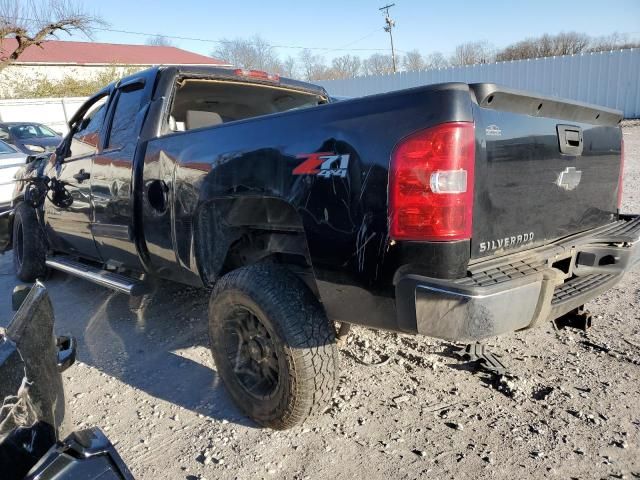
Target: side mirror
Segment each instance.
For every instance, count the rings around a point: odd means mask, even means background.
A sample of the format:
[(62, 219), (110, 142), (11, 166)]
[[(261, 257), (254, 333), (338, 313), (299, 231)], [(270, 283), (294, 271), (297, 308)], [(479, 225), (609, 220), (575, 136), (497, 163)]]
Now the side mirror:
[(18, 311), (20, 307), (24, 302), (26, 298), (31, 291), (33, 285), (18, 285), (13, 289), (12, 296), (12, 307), (13, 311)]
[(65, 158), (69, 156), (70, 152), (70, 145), (72, 136), (68, 135), (69, 136), (64, 137), (60, 143), (59, 143), (54, 152), (55, 156), (55, 163), (56, 165), (64, 163)]
[(28, 155), (26, 159), (26, 164), (32, 163), (37, 157), (36, 155)]
[(58, 350), (57, 355), (57, 363), (58, 371), (62, 372), (75, 363), (77, 352), (77, 342), (75, 337), (65, 336), (61, 336), (56, 338), (56, 345)]

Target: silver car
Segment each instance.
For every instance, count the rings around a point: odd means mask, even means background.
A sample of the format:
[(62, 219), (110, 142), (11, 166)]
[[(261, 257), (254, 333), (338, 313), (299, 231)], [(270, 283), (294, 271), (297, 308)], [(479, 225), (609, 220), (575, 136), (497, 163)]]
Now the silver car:
[(0, 140), (0, 213), (9, 209), (14, 190), (14, 179), (15, 175), (27, 162), (27, 155), (19, 151), (13, 146), (6, 143)]

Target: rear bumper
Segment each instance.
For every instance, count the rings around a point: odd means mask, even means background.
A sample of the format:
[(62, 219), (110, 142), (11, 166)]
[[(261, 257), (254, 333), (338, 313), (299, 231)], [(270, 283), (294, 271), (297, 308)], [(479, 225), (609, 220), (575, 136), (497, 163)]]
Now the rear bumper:
[(463, 279), (443, 280), (410, 274), (400, 275), (396, 280), (396, 298), (397, 320), (402, 330), (450, 340), (471, 341), (531, 327), (542, 322), (555, 319), (590, 300), (620, 281), (624, 273), (640, 263), (640, 216), (624, 216), (617, 222), (569, 237), (534, 250), (478, 262), (469, 267), (470, 275)]

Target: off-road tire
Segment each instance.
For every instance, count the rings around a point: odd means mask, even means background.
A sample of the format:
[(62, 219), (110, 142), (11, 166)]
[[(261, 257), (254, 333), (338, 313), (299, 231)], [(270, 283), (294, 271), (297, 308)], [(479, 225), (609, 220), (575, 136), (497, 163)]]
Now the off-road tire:
[[(214, 287), (209, 304), (209, 332), (212, 352), (218, 373), (238, 407), (257, 423), (270, 428), (282, 430), (301, 424), (309, 417), (321, 413), (329, 403), (337, 383), (338, 359), (334, 328), (328, 320), (321, 305), (306, 285), (293, 273), (285, 267), (273, 264), (257, 264), (235, 270), (222, 277)], [(267, 330), (269, 340), (273, 345), (279, 366), (277, 382), (269, 399), (255, 398), (245, 387), (235, 372), (233, 363), (229, 357), (224, 325), (229, 328), (230, 317), (237, 309), (247, 310), (257, 318)]]
[(15, 215), (13, 225), (13, 247), (14, 253), (13, 258), (15, 271), (17, 276), (21, 281), (28, 282), (32, 282), (45, 276), (47, 272), (46, 262), (46, 244), (43, 231), (39, 223), (35, 210), (30, 206), (24, 203), (19, 203), (15, 209)]

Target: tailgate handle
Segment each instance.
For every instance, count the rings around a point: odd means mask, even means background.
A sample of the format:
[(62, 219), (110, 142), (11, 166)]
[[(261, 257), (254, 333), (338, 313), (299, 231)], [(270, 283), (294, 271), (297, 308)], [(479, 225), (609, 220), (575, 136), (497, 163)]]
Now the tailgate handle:
[(563, 125), (559, 124), (557, 127), (557, 132), (560, 151), (563, 154), (576, 156), (582, 154), (583, 148), (583, 135), (581, 127), (570, 125)]

